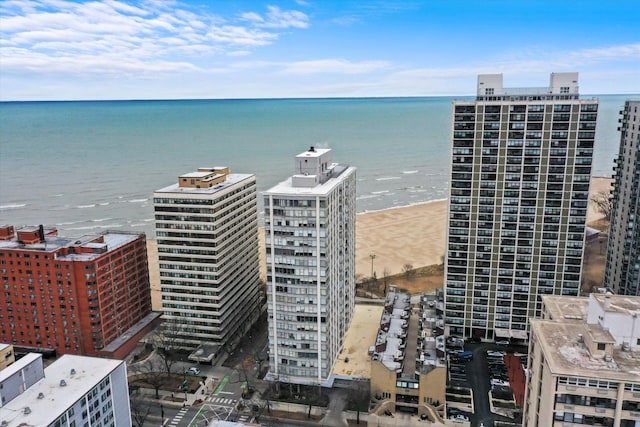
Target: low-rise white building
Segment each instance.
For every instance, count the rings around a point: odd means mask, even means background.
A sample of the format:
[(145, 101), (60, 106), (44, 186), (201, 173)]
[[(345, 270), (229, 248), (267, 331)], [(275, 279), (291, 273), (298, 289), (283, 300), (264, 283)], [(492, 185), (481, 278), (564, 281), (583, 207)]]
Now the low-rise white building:
[(126, 365), (124, 361), (71, 355), (65, 355), (45, 369), (43, 365), (42, 354), (30, 353), (12, 365), (0, 372), (0, 426), (5, 427), (32, 426), (77, 427), (90, 426), (94, 427), (127, 426), (131, 425), (131, 420)]
[(640, 297), (592, 294), (589, 298), (552, 296), (543, 296), (543, 319), (531, 319), (531, 339), (529, 345), (529, 359), (523, 423), (524, 427), (571, 426), (586, 424), (616, 427), (640, 427)]

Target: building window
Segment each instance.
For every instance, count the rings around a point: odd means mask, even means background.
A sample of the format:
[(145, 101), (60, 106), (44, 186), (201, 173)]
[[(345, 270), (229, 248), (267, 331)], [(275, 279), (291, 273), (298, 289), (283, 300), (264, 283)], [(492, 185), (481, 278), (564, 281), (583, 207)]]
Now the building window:
[(597, 349), (600, 350), (605, 350), (605, 344), (603, 343), (598, 343), (597, 345)]
[(494, 88), (485, 88), (485, 95), (494, 95)]

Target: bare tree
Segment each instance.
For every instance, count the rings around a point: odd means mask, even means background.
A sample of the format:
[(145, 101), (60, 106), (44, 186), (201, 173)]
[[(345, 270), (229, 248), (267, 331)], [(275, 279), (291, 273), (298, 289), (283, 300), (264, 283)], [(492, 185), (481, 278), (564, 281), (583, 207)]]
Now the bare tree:
[(138, 427), (143, 427), (144, 424), (149, 415), (151, 409), (149, 405), (145, 404), (142, 400), (136, 397), (131, 397), (130, 402), (131, 414), (133, 426), (134, 425)]
[(165, 322), (154, 331), (151, 340), (157, 355), (161, 359), (165, 372), (167, 376), (171, 374), (173, 365), (175, 364), (176, 360), (171, 357), (171, 351), (178, 347), (178, 336), (176, 328), (172, 324)]
[(601, 191), (591, 196), (590, 200), (595, 206), (596, 210), (603, 215), (606, 221), (610, 221), (612, 210), (613, 204), (611, 194), (607, 191)]
[(159, 375), (153, 365), (153, 360), (148, 360), (141, 363), (135, 364), (134, 372), (141, 374), (140, 375), (139, 383), (143, 383), (149, 386), (155, 390), (155, 398), (159, 400), (159, 389), (166, 385), (169, 380), (169, 374), (163, 375)]
[(404, 265), (402, 269), (404, 275), (407, 280), (410, 280), (414, 278), (416, 273), (412, 264), (408, 263)]

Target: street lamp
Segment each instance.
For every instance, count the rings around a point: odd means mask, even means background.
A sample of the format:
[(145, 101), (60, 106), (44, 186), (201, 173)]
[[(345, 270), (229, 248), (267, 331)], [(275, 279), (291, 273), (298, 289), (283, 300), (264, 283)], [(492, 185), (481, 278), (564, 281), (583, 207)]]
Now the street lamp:
[(372, 254), (369, 255), (371, 259), (371, 276), (373, 279), (374, 275), (374, 260), (376, 257), (376, 255), (372, 253)]

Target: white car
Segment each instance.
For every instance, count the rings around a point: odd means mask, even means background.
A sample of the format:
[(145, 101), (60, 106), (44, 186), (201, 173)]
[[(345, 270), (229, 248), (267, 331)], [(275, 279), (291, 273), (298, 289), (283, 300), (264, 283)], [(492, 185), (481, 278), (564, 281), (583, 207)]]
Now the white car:
[(189, 375), (193, 375), (195, 376), (200, 374), (200, 370), (196, 367), (191, 367), (186, 370), (185, 369), (185, 374)]

